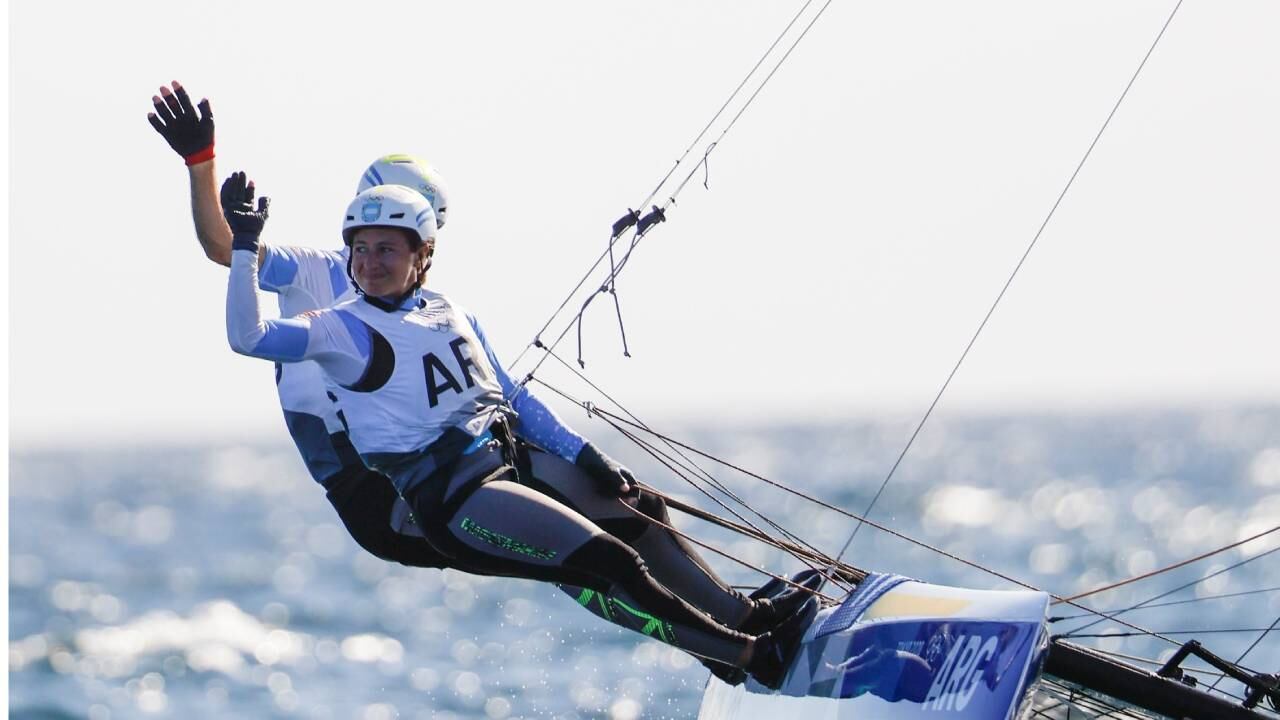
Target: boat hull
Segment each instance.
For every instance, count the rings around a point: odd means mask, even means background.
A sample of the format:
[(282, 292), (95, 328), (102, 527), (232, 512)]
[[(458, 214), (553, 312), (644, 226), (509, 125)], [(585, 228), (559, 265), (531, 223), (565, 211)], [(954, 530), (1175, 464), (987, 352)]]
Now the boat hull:
[(734, 689), (712, 678), (707, 688), (699, 717), (708, 720), (724, 718), (772, 717), (782, 713), (803, 713), (804, 720), (823, 718), (947, 718), (983, 720), (1018, 717), (1027, 705), (1044, 660), (1048, 639), (1045, 620), (1049, 599), (1047, 593), (968, 590), (916, 582), (894, 576), (871, 576), (842, 605), (822, 610), (805, 633), (800, 648), (778, 692), (751, 681)]

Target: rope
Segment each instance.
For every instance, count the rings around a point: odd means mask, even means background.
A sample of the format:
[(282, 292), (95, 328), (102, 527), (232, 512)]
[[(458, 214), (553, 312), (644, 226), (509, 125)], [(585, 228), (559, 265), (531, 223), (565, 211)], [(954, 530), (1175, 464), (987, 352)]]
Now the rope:
[[(1164, 631), (1151, 631), (1151, 634), (1178, 635), (1225, 634), (1230, 633), (1261, 632), (1265, 635), (1275, 628), (1275, 624), (1268, 628), (1247, 628), (1180, 630)], [(1149, 634), (1145, 632), (1114, 632), (1112, 633), (1080, 634), (1075, 634), (1059, 637), (1080, 638), (1101, 638), (1143, 636)]]
[[(663, 499), (670, 508), (704, 521), (779, 547), (785, 543), (769, 536), (760, 534), (746, 526), (732, 522), (701, 509), (683, 502), (676, 498), (648, 486), (642, 486), (647, 491)], [(838, 570), (843, 580), (851, 584), (856, 584), (865, 579), (867, 572), (847, 564), (841, 564)], [(823, 555), (812, 555), (812, 559), (818, 562), (830, 561), (830, 557)], [(802, 554), (810, 554), (807, 550), (791, 544), (791, 549)]]
[[(1280, 587), (1272, 587), (1238, 592), (1200, 597), (1187, 600), (1173, 601), (1165, 603), (1158, 603), (1146, 605), (1140, 608), (1130, 608), (1134, 609), (1151, 609), (1204, 602), (1222, 599), (1268, 593), (1278, 591)], [(1081, 618), (1088, 616), (1085, 614), (1050, 617), (1048, 622), (1056, 622)], [(1124, 609), (1116, 609), (1107, 612), (1119, 612)]]
[(730, 560), (738, 564), (799, 590), (810, 593), (831, 603), (837, 602), (837, 600), (818, 591), (813, 591), (786, 578), (763, 569), (695, 538), (662, 521), (643, 514), (638, 510), (624, 503), (625, 507), (638, 516), (657, 526), (665, 529), (673, 534)]
[[(813, 545), (805, 541), (751, 506), (708, 472), (685, 455), (671, 442), (663, 439), (664, 444), (687, 464), (686, 469), (699, 475), (719, 491), (743, 507), (749, 510), (771, 527), (794, 542), (806, 547), (814, 553), (828, 557)], [(642, 428), (647, 432), (658, 437), (647, 424), (643, 423), (637, 416), (575, 368), (553, 352), (547, 353), (581, 380), (599, 393), (629, 417), (633, 427)], [(639, 444), (639, 440), (635, 438), (628, 438)], [(616, 431), (623, 431), (615, 426)]]
[[(589, 402), (581, 401), (540, 379), (535, 378), (542, 385), (571, 403), (584, 408), (590, 415), (604, 419), (609, 418), (652, 434), (687, 450), (785, 491), (811, 501), (820, 506), (848, 517), (859, 517), (843, 509), (799, 492), (752, 472), (642, 426), (630, 422), (596, 406)], [(1027, 589), (1039, 592), (1047, 592), (1035, 586), (940, 549), (896, 531), (868, 520), (867, 525), (930, 551)], [(1110, 620), (1120, 625), (1174, 645), (1181, 645), (1175, 640), (1120, 619), (1114, 615), (1087, 607), (1075, 601), (1063, 601), (1068, 604), (1098, 617), (1102, 620)], [(1052, 600), (1061, 600), (1059, 596), (1048, 593)]]
[[(1182, 2), (1178, 0), (1174, 8), (1092, 141), (1002, 288), (940, 389), (862, 515), (869, 516), (884, 490), (959, 369), (1042, 234), (1114, 116), (1149, 58), (1160, 41)], [(840, 560), (855, 538), (864, 521), (859, 521), (836, 557)]]
[[(1280, 546), (1241, 561), (1232, 565), (1152, 597), (1147, 600), (1113, 614), (1117, 616), (1140, 608), (1150, 603), (1230, 571), (1276, 552), (1280, 551)], [(1084, 625), (1068, 633), (1067, 637), (1074, 636), (1078, 632), (1097, 625), (1103, 619), (1099, 619)]]
[(822, 6), (752, 94), (743, 105), (717, 138), (706, 147), (701, 162), (693, 167), (662, 207), (664, 211), (675, 203), (676, 198), (694, 175), (699, 167), (706, 167), (710, 154), (714, 150), (781, 67), (831, 4), (832, 0), (828, 0)]
[[(693, 140), (671, 168), (638, 207), (642, 209), (655, 198), (692, 151), (724, 112), (809, 7), (814, 0), (806, 0), (787, 24)], [(512, 369), (523, 359), (530, 349), (542, 346), (540, 338), (607, 256), (611, 257), (616, 242), (621, 235), (621, 231), (615, 231), (609, 242), (608, 247), (592, 265), (539, 330), (533, 339), (507, 368)], [(825, 10), (825, 4), (800, 36), (739, 111), (719, 137), (722, 138), (756, 97), (778, 68)], [(633, 236), (627, 253), (620, 265), (612, 268), (603, 285), (612, 285), (625, 262), (645, 234), (641, 232)], [(582, 314), (585, 310), (585, 304), (583, 310), (571, 320), (551, 348), (555, 347), (575, 322), (580, 323)], [(687, 182), (687, 177), (671, 198), (669, 204), (674, 202), (674, 198)], [(708, 147), (699, 165), (705, 165), (710, 151)]]
[(649, 445), (644, 443), (634, 436), (615, 425), (614, 428), (647, 451), (652, 456), (679, 477), (697, 489), (747, 525), (754, 532), (752, 536), (778, 548), (788, 551), (794, 557), (812, 569), (816, 569), (809, 559), (795, 552), (791, 552), (788, 547), (771, 538), (764, 540), (768, 535), (747, 521), (739, 514), (694, 483), (677, 470)]
[(1073, 600), (1077, 600), (1124, 586), (1182, 567), (1221, 553), (1280, 530), (1280, 525), (1253, 536), (1185, 560), (1145, 573), (1060, 600), (1055, 602), (1065, 602)]

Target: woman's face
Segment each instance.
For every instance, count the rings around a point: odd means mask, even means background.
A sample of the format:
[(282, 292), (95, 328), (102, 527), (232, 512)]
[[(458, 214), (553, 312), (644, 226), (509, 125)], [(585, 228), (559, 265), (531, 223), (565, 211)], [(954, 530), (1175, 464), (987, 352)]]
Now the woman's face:
[(404, 293), (417, 284), (420, 265), (419, 253), (410, 250), (408, 239), (400, 229), (374, 227), (359, 229), (352, 238), (352, 272), (356, 281), (367, 295), (378, 297), (396, 296)]

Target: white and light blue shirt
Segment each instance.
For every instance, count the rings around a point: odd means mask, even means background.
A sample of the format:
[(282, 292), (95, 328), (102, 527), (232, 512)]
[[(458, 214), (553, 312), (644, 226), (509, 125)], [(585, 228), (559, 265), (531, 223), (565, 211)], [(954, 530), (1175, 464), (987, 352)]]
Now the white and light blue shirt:
[[(228, 338), (235, 351), (281, 363), (281, 379), (294, 368), (312, 368), (296, 374), (299, 379), (280, 391), (285, 414), (320, 410), (318, 399), (326, 400), (325, 414), (316, 414), (331, 433), (345, 427), (360, 454), (413, 452), (427, 446), (452, 426), (478, 437), (506, 406), (516, 412), (515, 433), (535, 444), (572, 462), (586, 441), (562, 423), (553, 411), (525, 388), (516, 385), (502, 368), (475, 318), (442, 294), (420, 290), (389, 313), (355, 296), (347, 278), (345, 254), (298, 248), (268, 248), (261, 277), (257, 277), (257, 254), (246, 250), (233, 251), (227, 306)], [(254, 286), (280, 293), (282, 314), (296, 316), (267, 321), (262, 318)], [(332, 293), (341, 302), (322, 310), (306, 306)], [(312, 466), (303, 441), (298, 448)]]

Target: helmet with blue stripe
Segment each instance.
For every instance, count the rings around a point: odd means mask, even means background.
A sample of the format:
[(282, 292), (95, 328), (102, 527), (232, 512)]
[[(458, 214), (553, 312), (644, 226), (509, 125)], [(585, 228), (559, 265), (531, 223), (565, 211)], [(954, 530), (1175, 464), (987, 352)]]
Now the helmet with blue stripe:
[(416, 250), (426, 244), (434, 244), (437, 231), (437, 219), (431, 205), (422, 194), (401, 185), (377, 185), (360, 192), (348, 206), (344, 219), (342, 233), (344, 243), (350, 246), (356, 232), (363, 228), (376, 227), (395, 228), (405, 230), (410, 239), (410, 249)]
[(447, 212), (447, 195), (443, 179), (430, 165), (420, 158), (404, 154), (393, 154), (381, 157), (371, 164), (362, 175), (357, 189), (358, 193), (379, 185), (399, 185), (411, 188), (417, 191), (429, 201), (435, 214), (437, 228), (444, 228)]

